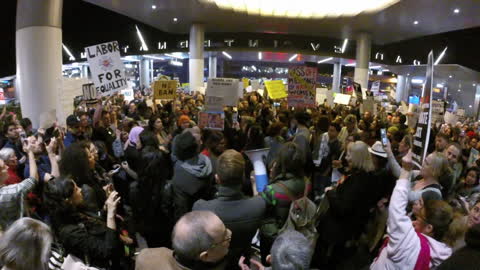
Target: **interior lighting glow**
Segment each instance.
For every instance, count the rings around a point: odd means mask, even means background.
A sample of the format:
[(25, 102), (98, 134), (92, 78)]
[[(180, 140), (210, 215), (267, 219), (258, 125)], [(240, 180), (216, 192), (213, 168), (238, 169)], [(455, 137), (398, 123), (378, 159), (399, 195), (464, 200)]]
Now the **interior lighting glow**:
[(148, 51), (148, 48), (144, 40), (143, 36), (140, 31), (138, 27), (139, 26), (134, 26), (136, 27), (137, 35), (141, 42), (143, 50)]
[(449, 78), (453, 78), (453, 76), (451, 75), (449, 75)]
[(156, 5), (152, 5), (152, 9), (156, 10), (155, 9), (158, 7)]
[(156, 60), (166, 60), (164, 58), (152, 56), (146, 55), (142, 57)]
[(227, 57), (227, 58), (232, 59), (232, 56), (226, 52), (224, 51), (222, 51), (222, 54)]
[(342, 53), (344, 53), (348, 43), (348, 39), (345, 39), (343, 44), (342, 47)]
[(445, 86), (442, 84), (436, 84), (436, 87), (438, 88), (442, 88)]
[(398, 0), (337, 0), (333, 1), (329, 0), (298, 0), (294, 1), (288, 0), (238, 0), (234, 1), (230, 0), (200, 0), (206, 3), (215, 4), (218, 8), (251, 15), (256, 15), (272, 17), (301, 18), (308, 19), (318, 19), (328, 17), (352, 17), (364, 12), (369, 13), (377, 12), (386, 8), (400, 1)]
[(454, 8), (454, 13), (456, 14), (460, 13), (460, 9), (456, 8), (455, 10)]
[(65, 51), (69, 56), (69, 60), (71, 61), (75, 61), (76, 59), (73, 55), (68, 48), (69, 47), (67, 47), (63, 44), (62, 43), (63, 48)]
[(424, 81), (421, 79), (412, 79), (411, 82), (415, 84), (423, 84)]
[(250, 67), (255, 71), (257, 71), (257, 68), (253, 65)]
[(183, 66), (183, 63), (179, 61), (175, 60), (173, 60), (169, 61), (170, 64), (176, 66)]
[(439, 56), (435, 62), (434, 65), (438, 65), (442, 58), (443, 58), (448, 47), (445, 47), (445, 48)]
[(333, 57), (329, 57), (331, 58), (328, 58), (321, 60), (316, 63), (320, 63), (318, 64), (322, 63), (327, 62), (333, 59)]
[(259, 52), (258, 55), (258, 59), (261, 60), (262, 60), (262, 52)]
[(293, 60), (299, 55), (295, 54), (293, 56), (289, 58), (289, 62), (293, 61)]
[(458, 89), (458, 92), (461, 92), (461, 89)]
[(346, 66), (352, 67), (356, 66), (356, 63), (351, 63), (349, 64), (344, 65)]
[(382, 67), (380, 66), (370, 66), (370, 69), (379, 69)]
[(414, 21), (413, 23), (414, 25), (418, 25), (419, 22), (418, 21)]

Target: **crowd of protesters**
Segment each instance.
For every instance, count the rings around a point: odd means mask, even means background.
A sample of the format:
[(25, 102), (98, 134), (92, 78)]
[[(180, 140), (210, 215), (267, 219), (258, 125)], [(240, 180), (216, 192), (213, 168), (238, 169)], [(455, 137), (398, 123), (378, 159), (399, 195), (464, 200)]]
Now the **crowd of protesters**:
[[(102, 269), (274, 269), (478, 269), (480, 258), (480, 169), (470, 155), (480, 150), (479, 123), (467, 119), (454, 125), (438, 123), (432, 124), (428, 155), (419, 168), (412, 165), (411, 154), (415, 115), (390, 112), (379, 106), (375, 113), (361, 110), (361, 106), (323, 105), (308, 109), (288, 108), (286, 100), (274, 101), (253, 92), (244, 94), (236, 107), (224, 107), (224, 130), (212, 130), (198, 126), (198, 113), (204, 110), (204, 95), (179, 93), (174, 101), (156, 101), (147, 93), (138, 91), (129, 103), (119, 94), (98, 100), (94, 105), (79, 103), (64, 123), (52, 123), (45, 128), (34, 130), (29, 119), (4, 111), (1, 116), (0, 182), (0, 265), (9, 270), (46, 269), (76, 269), (73, 264), (78, 263)], [(305, 195), (317, 206), (314, 241), (302, 231), (283, 229), (291, 214), (291, 206)], [(269, 148), (265, 161), (269, 182), (263, 190), (257, 190), (252, 162), (245, 151)], [(382, 129), (386, 131), (387, 143), (382, 142)]]

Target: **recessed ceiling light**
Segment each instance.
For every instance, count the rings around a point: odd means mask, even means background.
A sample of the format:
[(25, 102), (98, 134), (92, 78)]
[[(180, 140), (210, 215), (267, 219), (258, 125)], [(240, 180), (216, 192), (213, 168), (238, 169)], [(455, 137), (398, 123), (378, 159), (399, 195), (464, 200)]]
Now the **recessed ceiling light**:
[(449, 75), (449, 78), (453, 78), (453, 76), (451, 75)]
[(454, 8), (454, 13), (457, 14), (460, 12), (460, 9), (456, 8), (455, 10)]
[(413, 24), (416, 25), (420, 22), (417, 21), (414, 21)]
[(461, 89), (458, 89), (458, 92), (461, 92)]
[(472, 108), (472, 105), (469, 105), (469, 108)]
[(178, 21), (178, 18), (174, 17), (176, 18), (173, 18), (173, 21), (176, 22)]
[(156, 9), (158, 7), (156, 5), (152, 5), (152, 9)]

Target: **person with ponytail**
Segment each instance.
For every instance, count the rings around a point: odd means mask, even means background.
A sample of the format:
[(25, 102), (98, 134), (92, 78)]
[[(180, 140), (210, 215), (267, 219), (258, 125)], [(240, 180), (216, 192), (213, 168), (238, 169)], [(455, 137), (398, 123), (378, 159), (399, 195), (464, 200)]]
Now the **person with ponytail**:
[(388, 235), (380, 251), (378, 256), (370, 266), (370, 270), (406, 269), (423, 270), (435, 268), (437, 267), (452, 254), (452, 246), (461, 235), (462, 227), (461, 217), (453, 212), (452, 207), (445, 202), (440, 200), (430, 200), (425, 203), (423, 207), (417, 215), (416, 221), (412, 222), (407, 213), (406, 209), (410, 190), (411, 168), (411, 152), (403, 160), (403, 167), (390, 200), (387, 228)]

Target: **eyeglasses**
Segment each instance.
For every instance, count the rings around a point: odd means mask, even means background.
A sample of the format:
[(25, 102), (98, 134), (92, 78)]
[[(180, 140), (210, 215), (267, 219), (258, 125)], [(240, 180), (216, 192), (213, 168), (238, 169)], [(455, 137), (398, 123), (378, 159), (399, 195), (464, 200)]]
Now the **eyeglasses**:
[(209, 249), (212, 249), (218, 246), (222, 245), (227, 242), (230, 242), (232, 237), (231, 233), (229, 229), (225, 228), (225, 230), (223, 240), (217, 243), (213, 243), (210, 247)]

